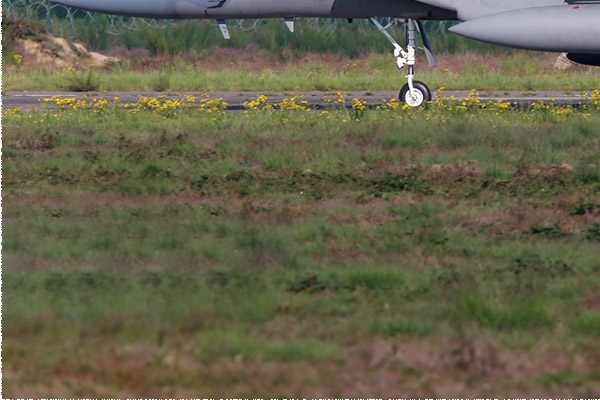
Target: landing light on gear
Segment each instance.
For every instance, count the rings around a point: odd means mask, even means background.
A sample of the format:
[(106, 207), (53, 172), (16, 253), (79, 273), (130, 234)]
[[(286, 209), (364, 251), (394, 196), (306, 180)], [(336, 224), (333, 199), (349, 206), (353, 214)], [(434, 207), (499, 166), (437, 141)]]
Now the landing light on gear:
[(422, 23), (413, 19), (406, 20), (407, 28), (407, 47), (405, 51), (397, 42), (386, 30), (400, 21), (395, 19), (386, 26), (382, 26), (375, 18), (369, 18), (372, 22), (386, 37), (391, 42), (394, 47), (394, 55), (398, 68), (401, 69), (406, 66), (408, 67), (408, 73), (406, 77), (408, 81), (401, 89), (399, 95), (399, 100), (412, 107), (418, 107), (432, 100), (432, 91), (422, 82), (414, 80), (414, 76), (416, 60), (415, 53), (415, 31), (418, 30), (422, 35), (424, 47), (430, 66), (436, 66), (436, 61), (434, 56), (427, 36)]

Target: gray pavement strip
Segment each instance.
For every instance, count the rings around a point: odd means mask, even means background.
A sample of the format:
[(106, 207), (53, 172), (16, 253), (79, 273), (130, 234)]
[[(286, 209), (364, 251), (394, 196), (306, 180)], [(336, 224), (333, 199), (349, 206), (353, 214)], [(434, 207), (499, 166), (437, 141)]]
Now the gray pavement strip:
[[(197, 104), (204, 98), (213, 99), (221, 98), (228, 103), (228, 110), (242, 110), (244, 102), (253, 100), (262, 94), (267, 96), (269, 104), (279, 104), (285, 99), (297, 96), (308, 102), (309, 107), (316, 109), (325, 109), (335, 101), (341, 92), (345, 97), (345, 103), (347, 107), (351, 107), (352, 99), (356, 98), (371, 108), (381, 105), (385, 101), (397, 99), (398, 92), (393, 91), (336, 90), (323, 92), (319, 91), (286, 92), (278, 91), (227, 91), (205, 92), (169, 92), (137, 91), (61, 92), (2, 92), (2, 109), (9, 109), (20, 107), (25, 111), (50, 107), (43, 100), (57, 95), (63, 98), (90, 99), (105, 99), (111, 101), (118, 95), (121, 104), (135, 103), (143, 97), (154, 98), (162, 96), (166, 99), (176, 99), (188, 96), (195, 96)], [(480, 91), (476, 94), (481, 102), (500, 101), (508, 102), (522, 107), (538, 101), (576, 105), (583, 104), (591, 99), (583, 91)], [(447, 91), (435, 94), (436, 99), (443, 98), (461, 101), (467, 98), (472, 91)]]

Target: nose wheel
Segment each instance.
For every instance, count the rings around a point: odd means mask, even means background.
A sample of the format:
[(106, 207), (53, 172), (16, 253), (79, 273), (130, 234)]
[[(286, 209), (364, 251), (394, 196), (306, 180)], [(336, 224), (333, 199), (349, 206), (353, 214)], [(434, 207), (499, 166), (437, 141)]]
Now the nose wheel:
[(432, 93), (428, 86), (422, 82), (418, 81), (413, 81), (413, 88), (412, 91), (408, 83), (403, 86), (399, 93), (399, 100), (405, 103), (411, 107), (419, 107), (425, 103), (432, 100)]
[(386, 30), (400, 21), (395, 19), (386, 26), (381, 25), (375, 18), (369, 18), (372, 22), (386, 37), (391, 42), (394, 47), (394, 55), (397, 67), (401, 69), (408, 66), (408, 72), (406, 77), (408, 81), (401, 89), (399, 95), (399, 100), (405, 103), (411, 107), (419, 107), (432, 100), (432, 93), (428, 86), (422, 82), (414, 80), (416, 59), (415, 54), (415, 31), (419, 31), (422, 35), (424, 47), (429, 63), (432, 67), (436, 66), (436, 61), (423, 25), (421, 22), (413, 19), (406, 20), (407, 42), (406, 50), (400, 46), (397, 42)]

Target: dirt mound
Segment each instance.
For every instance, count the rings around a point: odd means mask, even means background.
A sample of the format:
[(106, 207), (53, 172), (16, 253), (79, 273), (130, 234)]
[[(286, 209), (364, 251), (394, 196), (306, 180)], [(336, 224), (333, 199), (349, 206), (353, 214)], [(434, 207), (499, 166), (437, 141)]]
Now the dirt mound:
[(51, 35), (45, 35), (42, 41), (36, 41), (29, 39), (19, 39), (17, 45), (23, 57), (23, 63), (38, 65), (48, 65), (60, 67), (66, 66), (77, 65), (86, 66), (90, 64), (101, 67), (120, 62), (120, 59), (103, 55), (95, 52), (88, 51), (83, 44), (69, 41), (63, 38), (55, 37)]

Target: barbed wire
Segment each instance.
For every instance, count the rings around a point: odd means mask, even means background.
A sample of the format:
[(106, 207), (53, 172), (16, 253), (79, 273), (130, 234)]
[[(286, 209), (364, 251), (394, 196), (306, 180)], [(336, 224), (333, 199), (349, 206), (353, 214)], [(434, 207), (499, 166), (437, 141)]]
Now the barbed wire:
[(144, 27), (157, 28), (164, 28), (175, 23), (173, 20), (165, 20), (104, 15), (76, 9), (44, 0), (3, 0), (3, 10), (14, 15), (48, 21), (48, 29), (51, 30), (52, 18), (59, 18), (70, 23), (73, 28), (78, 20), (84, 20), (88, 23), (94, 23), (100, 25), (108, 25), (107, 34), (117, 35), (126, 30), (139, 30)]

